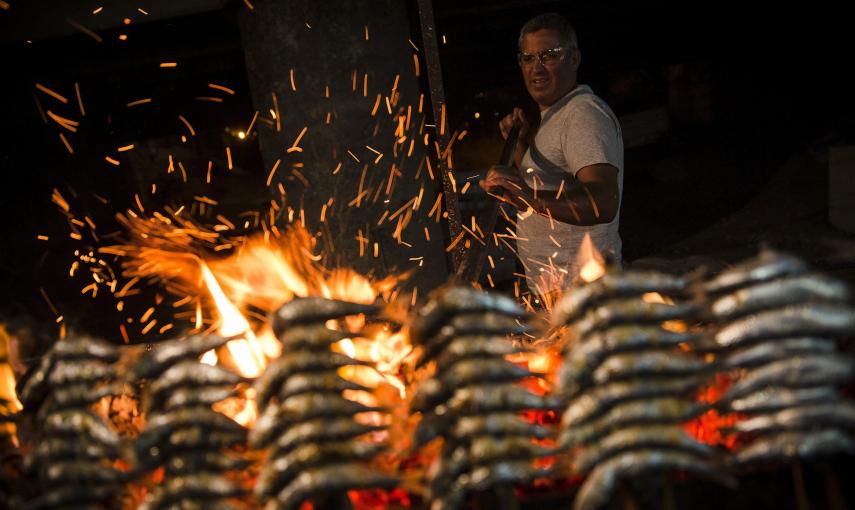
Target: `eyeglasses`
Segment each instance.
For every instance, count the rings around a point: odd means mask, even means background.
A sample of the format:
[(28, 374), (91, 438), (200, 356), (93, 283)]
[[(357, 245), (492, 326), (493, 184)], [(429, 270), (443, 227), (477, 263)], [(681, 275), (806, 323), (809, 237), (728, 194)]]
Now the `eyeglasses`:
[(542, 66), (547, 67), (555, 65), (564, 58), (566, 49), (562, 47), (555, 47), (555, 48), (544, 50), (535, 54), (527, 53), (518, 53), (518, 62), (521, 67), (527, 68), (532, 66), (539, 61)]

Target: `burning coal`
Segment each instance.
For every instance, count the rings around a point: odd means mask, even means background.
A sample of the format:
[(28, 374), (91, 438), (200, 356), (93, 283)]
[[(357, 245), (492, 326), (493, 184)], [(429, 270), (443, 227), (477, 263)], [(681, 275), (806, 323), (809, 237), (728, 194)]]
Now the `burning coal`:
[[(408, 313), (390, 282), (378, 283), (347, 271), (324, 271), (304, 257), (309, 273), (284, 268), (266, 279), (250, 259), (272, 260), (270, 250), (251, 248), (220, 261), (170, 255), (158, 262), (189, 265), (218, 317), (202, 333), (142, 346), (116, 346), (74, 333), (59, 341), (17, 385), (24, 411), (3, 413), (5, 424), (14, 422), (31, 482), (13, 490), (10, 500), (47, 509), (74, 502), (121, 502), (125, 508), (164, 508), (173, 505), (215, 505), (243, 508), (296, 508), (307, 500), (321, 506), (369, 508), (379, 500), (363, 488), (383, 489), (385, 505), (424, 500), (439, 508), (461, 508), (470, 498), (517, 498), (510, 488), (542, 478), (557, 480), (587, 476), (575, 502), (578, 509), (602, 508), (621, 488), (620, 479), (656, 472), (701, 472), (729, 482), (732, 468), (743, 463), (805, 461), (855, 451), (850, 434), (855, 425), (851, 404), (836, 389), (854, 375), (853, 360), (840, 356), (835, 339), (855, 334), (849, 289), (829, 277), (812, 273), (801, 260), (769, 252), (710, 279), (630, 271), (607, 271), (598, 279), (569, 288), (552, 310), (553, 331), (531, 329), (521, 308), (512, 299), (468, 288), (445, 287)], [(113, 401), (119, 397), (142, 410), (140, 427), (117, 427)], [(705, 440), (715, 433), (747, 436), (732, 451), (696, 441), (686, 430)], [(714, 421), (686, 421), (713, 411), (730, 420), (725, 429), (706, 430)], [(532, 419), (532, 412), (551, 413), (563, 408), (562, 420)], [(271, 288), (288, 282), (288, 298), (276, 299)], [(262, 320), (247, 315), (263, 305), (272, 309)], [(723, 393), (711, 391), (724, 376), (733, 382)], [(5, 406), (17, 396), (5, 388)]]

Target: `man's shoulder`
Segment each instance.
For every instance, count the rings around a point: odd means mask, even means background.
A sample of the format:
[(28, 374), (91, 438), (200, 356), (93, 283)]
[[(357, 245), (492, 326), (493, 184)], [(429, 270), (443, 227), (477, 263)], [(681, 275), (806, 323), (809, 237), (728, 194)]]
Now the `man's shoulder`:
[(607, 103), (589, 89), (581, 91), (559, 110), (554, 113), (558, 124), (567, 125), (568, 122), (581, 123), (585, 124), (590, 122), (597, 123), (618, 123), (617, 117)]
[(571, 100), (566, 103), (556, 114), (560, 114), (565, 115), (569, 113), (599, 111), (613, 116), (611, 109), (608, 105), (605, 100), (598, 96), (587, 86), (580, 86), (582, 90), (578, 90)]

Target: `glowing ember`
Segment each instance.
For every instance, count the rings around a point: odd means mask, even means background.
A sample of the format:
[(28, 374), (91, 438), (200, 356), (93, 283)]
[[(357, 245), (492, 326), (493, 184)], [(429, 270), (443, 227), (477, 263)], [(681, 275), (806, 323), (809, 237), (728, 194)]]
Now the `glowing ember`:
[(589, 234), (586, 233), (581, 244), (577, 259), (579, 263), (580, 271), (579, 275), (582, 280), (589, 283), (598, 279), (605, 274), (605, 266), (603, 257), (594, 246)]
[[(6, 331), (4, 326), (0, 324), (0, 416), (13, 414), (21, 410), (22, 406), (17, 397), (15, 390), (15, 376), (11, 365), (12, 361), (12, 340)], [(17, 441), (15, 438), (16, 431), (14, 423), (0, 423), (0, 436), (7, 434), (13, 438), (13, 441)]]
[[(687, 432), (701, 442), (713, 445), (722, 445), (731, 450), (738, 445), (738, 436), (734, 435), (725, 436), (721, 430), (731, 427), (744, 418), (737, 414), (721, 415), (715, 410), (709, 410), (701, 416), (686, 424), (685, 428)], [(732, 383), (731, 378), (724, 374), (717, 374), (714, 381), (707, 387), (702, 390), (698, 396), (698, 401), (704, 403), (714, 403), (725, 393)]]

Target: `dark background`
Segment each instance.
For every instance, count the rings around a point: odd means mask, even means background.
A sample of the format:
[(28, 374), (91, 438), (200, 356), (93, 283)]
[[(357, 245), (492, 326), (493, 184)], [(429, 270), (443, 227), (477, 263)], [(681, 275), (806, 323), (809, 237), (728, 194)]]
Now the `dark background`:
[[(595, 1), (434, 1), (440, 51), (451, 126), (469, 131), (469, 138), (456, 147), (457, 170), (463, 174), (479, 171), (497, 157), (501, 145), (495, 124), (515, 104), (536, 111), (523, 88), (515, 58), (518, 29), (530, 17), (545, 10), (564, 13), (576, 27), (583, 56), (580, 81), (590, 84), (621, 117), (653, 111), (665, 114), (667, 129), (653, 131), (649, 140), (627, 149), (621, 225), (625, 261), (680, 260), (697, 255), (728, 263), (753, 254), (763, 241), (801, 254), (820, 264), (851, 249), (853, 237), (832, 228), (826, 219), (828, 147), (855, 143), (855, 104), (851, 74), (851, 22), (840, 7), (819, 3), (750, 5), (735, 2)], [(39, 289), (43, 289), (59, 310), (83, 328), (115, 337), (114, 302), (80, 296), (81, 283), (67, 276), (75, 244), (68, 236), (68, 224), (49, 199), (55, 187), (81, 211), (89, 211), (100, 233), (109, 232), (113, 212), (130, 207), (145, 178), (104, 164), (103, 155), (126, 143), (136, 143), (140, 156), (162, 171), (164, 142), (189, 153), (220, 154), (222, 144), (230, 144), (237, 167), (233, 173), (216, 175), (210, 188), (181, 184), (174, 175), (160, 177), (158, 200), (177, 203), (203, 190), (210, 196), (228, 196), (223, 208), (235, 212), (269, 199), (262, 186), (265, 173), (255, 140), (236, 143), (234, 129), (247, 124), (254, 109), (251, 102), (238, 20), (246, 8), (242, 2), (193, 0), (143, 4), (117, 2), (107, 6), (99, 19), (90, 15), (98, 2), (16, 1), (0, 13), (0, 49), (4, 59), (0, 97), (0, 175), (4, 176), (0, 204), (4, 246), (0, 252), (0, 314), (7, 319), (31, 318), (52, 329), (54, 317)], [(56, 124), (44, 124), (33, 97), (48, 105), (51, 100), (33, 88), (36, 81), (62, 90), (74, 108), (73, 82), (80, 84), (88, 112), (71, 156), (60, 143)], [(228, 84), (236, 96), (215, 107), (193, 99), (204, 93), (206, 82)], [(198, 134), (188, 146), (175, 141), (186, 128), (174, 119), (176, 110), (191, 118)], [(75, 16), (105, 39), (100, 45), (67, 24), (64, 18)], [(407, 1), (411, 39), (422, 47), (416, 3)], [(370, 23), (372, 11), (343, 12), (329, 1), (325, 23), (335, 23), (336, 16), (362, 16)], [(129, 100), (157, 96), (160, 109), (125, 109)], [(327, 58), (323, 52), (312, 52), (300, 65)], [(176, 70), (157, 69), (162, 61), (181, 61)], [(198, 181), (204, 167), (187, 165)], [(49, 235), (50, 242), (37, 241), (37, 234)], [(110, 200), (103, 205), (92, 193)]]
[[(626, 262), (680, 271), (698, 263), (729, 263), (753, 255), (762, 243), (792, 251), (854, 283), (855, 236), (834, 229), (828, 222), (828, 148), (855, 143), (852, 20), (840, 4), (678, 1), (434, 0), (437, 29), (445, 38), (440, 50), (451, 127), (470, 132), (454, 153), (460, 174), (478, 172), (497, 158), (501, 144), (495, 123), (516, 104), (536, 113), (524, 91), (515, 58), (519, 27), (534, 14), (552, 10), (566, 15), (577, 28), (583, 59), (580, 78), (608, 102), (622, 119), (664, 115), (667, 125), (641, 123), (633, 135), (648, 138), (627, 149), (621, 227)], [(58, 188), (78, 213), (88, 212), (105, 242), (120, 230), (112, 215), (133, 206), (133, 196), (155, 179), (159, 193), (145, 205), (185, 202), (200, 193), (220, 199), (224, 214), (259, 206), (270, 198), (263, 185), (266, 172), (256, 139), (238, 142), (234, 132), (247, 125), (253, 111), (239, 20), (247, 8), (242, 1), (210, 0), (135, 1), (7, 0), (10, 10), (0, 10), (0, 177), (0, 229), (0, 324), (33, 328), (51, 342), (59, 329), (45, 295), (69, 325), (118, 341), (116, 324), (147, 309), (157, 289), (148, 289), (118, 315), (111, 295), (82, 296), (83, 276), (68, 277), (75, 250), (88, 249), (68, 237), (68, 222), (51, 201), (52, 190)], [(709, 484), (679, 483), (674, 488), (678, 508), (795, 508), (789, 467), (739, 478), (744, 489), (734, 493)], [(58, 138), (58, 126), (43, 121), (34, 97), (51, 109), (58, 105), (33, 87), (38, 82), (62, 92), (72, 103), (65, 106), (76, 119), (73, 83), (79, 82), (87, 113), (73, 139), (75, 154), (70, 156)], [(846, 463), (805, 468), (813, 508), (832, 508), (823, 488), (851, 467)], [(152, 168), (152, 172), (131, 172), (105, 164), (103, 155), (134, 142), (135, 168)], [(372, 19), (371, 0), (359, 12), (341, 9), (336, 1), (323, 2), (329, 17), (317, 20), (318, 27), (345, 16)], [(205, 83), (228, 84), (237, 94), (217, 106), (193, 98), (211, 93)], [(188, 185), (164, 171), (166, 151), (183, 158), (191, 175)], [(569, 507), (570, 497), (539, 499), (535, 493), (524, 508)], [(422, 47), (415, 0), (405, 0), (413, 42)], [(104, 41), (100, 45), (65, 22), (69, 16), (95, 30)], [(198, 135), (187, 144), (178, 139), (187, 130), (176, 118), (176, 111), (191, 119)], [(217, 170), (210, 186), (201, 184), (205, 160), (214, 156)], [(156, 97), (158, 108), (126, 109), (126, 102), (145, 97)], [(313, 50), (296, 64), (306, 67), (335, 56)], [(236, 170), (226, 174), (222, 145), (231, 146)], [(478, 194), (470, 194), (463, 205), (471, 209), (482, 202)], [(157, 69), (162, 61), (180, 61), (175, 70)], [(90, 13), (102, 4), (105, 11), (96, 17)], [(299, 28), (304, 20), (282, 20)], [(852, 486), (843, 487), (852, 502)]]

